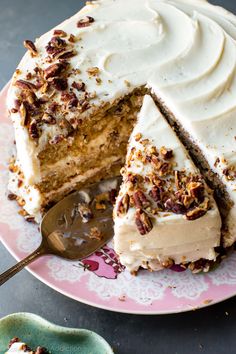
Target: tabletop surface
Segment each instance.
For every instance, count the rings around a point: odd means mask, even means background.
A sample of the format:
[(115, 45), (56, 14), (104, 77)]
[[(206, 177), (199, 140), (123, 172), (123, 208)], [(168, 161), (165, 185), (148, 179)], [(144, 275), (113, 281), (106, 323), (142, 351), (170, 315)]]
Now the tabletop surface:
[[(58, 293), (45, 285), (24, 270), (0, 288), (0, 318), (14, 312), (31, 312), (39, 315), (57, 324), (70, 327), (85, 328), (92, 330), (103, 336), (112, 346), (116, 354), (193, 354), (197, 353), (218, 354), (224, 353), (228, 354), (236, 353), (236, 297), (224, 302), (204, 309), (181, 314), (156, 316), (142, 316), (119, 314), (94, 308), (74, 301)], [(0, 87), (4, 86), (10, 78), (25, 50), (21, 43), (27, 38), (34, 39), (76, 12), (81, 8), (84, 2), (77, 0), (0, 0)], [(0, 272), (14, 264), (14, 260), (0, 243)], [(219, 4), (236, 13), (236, 0), (216, 0), (211, 3)]]

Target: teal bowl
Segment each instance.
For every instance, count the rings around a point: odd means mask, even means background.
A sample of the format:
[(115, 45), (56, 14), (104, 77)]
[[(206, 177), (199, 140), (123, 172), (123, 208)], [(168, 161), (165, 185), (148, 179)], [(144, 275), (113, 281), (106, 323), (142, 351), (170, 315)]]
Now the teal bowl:
[(114, 354), (113, 351), (107, 342), (99, 335), (91, 331), (83, 329), (77, 329), (67, 328), (55, 325), (34, 314), (26, 313), (16, 313), (3, 318), (0, 321), (0, 353), (2, 354), (6, 352), (10, 340), (14, 337), (19, 337), (24, 342), (34, 349), (39, 345), (47, 348), (51, 354)]

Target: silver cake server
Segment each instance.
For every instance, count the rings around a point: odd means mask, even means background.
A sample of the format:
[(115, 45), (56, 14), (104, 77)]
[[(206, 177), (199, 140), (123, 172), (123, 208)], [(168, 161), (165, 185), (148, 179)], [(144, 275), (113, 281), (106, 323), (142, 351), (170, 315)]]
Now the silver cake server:
[(121, 182), (121, 178), (117, 177), (94, 184), (88, 187), (75, 192), (69, 195), (59, 202), (48, 211), (43, 218), (40, 228), (42, 237), (42, 241), (39, 247), (35, 251), (8, 270), (0, 275), (0, 286), (30, 263), (42, 256), (47, 255), (54, 255), (69, 260), (80, 260), (87, 257), (106, 244), (113, 236), (113, 222), (112, 215), (113, 209), (112, 198), (114, 201), (115, 193)]

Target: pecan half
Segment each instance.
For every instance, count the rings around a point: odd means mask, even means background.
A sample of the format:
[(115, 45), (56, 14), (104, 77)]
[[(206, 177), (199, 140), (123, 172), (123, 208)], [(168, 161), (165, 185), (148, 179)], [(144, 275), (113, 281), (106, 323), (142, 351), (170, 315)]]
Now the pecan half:
[(66, 37), (67, 35), (68, 34), (64, 31), (59, 29), (55, 29), (53, 35), (54, 33), (54, 36), (62, 37)]
[(153, 227), (152, 222), (148, 215), (143, 211), (140, 209), (138, 209), (135, 214), (135, 222), (140, 234), (143, 235), (147, 234), (148, 233), (152, 230)]
[(77, 27), (80, 28), (90, 26), (92, 22), (93, 23), (95, 21), (93, 17), (89, 16), (84, 17), (86, 18), (80, 19), (77, 23)]
[(36, 85), (33, 84), (33, 83), (23, 80), (19, 79), (21, 80), (17, 80), (15, 83), (15, 87), (16, 86), (19, 88), (23, 90), (32, 90), (37, 89)]
[(38, 54), (38, 52), (34, 43), (30, 40), (25, 40), (23, 43), (25, 48), (28, 49), (33, 56), (37, 56)]
[(56, 63), (51, 65), (44, 70), (44, 76), (46, 80), (53, 77), (58, 76), (60, 75), (63, 70), (67, 67), (67, 63)]
[(118, 216), (124, 214), (126, 214), (127, 213), (129, 209), (130, 199), (128, 194), (126, 193), (120, 200), (118, 204), (117, 210), (117, 214)]
[(146, 208), (149, 206), (150, 206), (150, 202), (146, 197), (144, 193), (140, 190), (136, 191), (133, 195), (133, 199), (135, 207), (139, 209)]
[(74, 49), (73, 50), (69, 50), (65, 51), (65, 50), (54, 54), (56, 55), (52, 56), (56, 59), (69, 59), (76, 55), (77, 53)]
[(53, 55), (59, 51), (57, 50), (63, 49), (67, 46), (66, 41), (61, 38), (58, 36), (54, 36), (48, 43), (46, 47), (46, 50), (49, 55)]
[(185, 207), (183, 206), (185, 205), (183, 205), (177, 201), (173, 200), (170, 198), (166, 200), (164, 204), (166, 210), (172, 212), (176, 214), (184, 214), (186, 211)]
[(186, 219), (189, 220), (195, 220), (205, 215), (207, 211), (207, 210), (197, 207), (198, 208), (195, 208), (189, 211), (184, 215), (186, 215)]
[(75, 82), (75, 80), (72, 84), (72, 87), (78, 90), (79, 91), (85, 91), (85, 83), (81, 81), (79, 82)]

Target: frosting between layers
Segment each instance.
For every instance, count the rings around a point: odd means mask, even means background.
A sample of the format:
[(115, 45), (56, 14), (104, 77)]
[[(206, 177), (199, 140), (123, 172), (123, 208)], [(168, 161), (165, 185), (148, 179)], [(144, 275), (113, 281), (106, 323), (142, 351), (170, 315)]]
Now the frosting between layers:
[[(221, 219), (216, 204), (210, 195), (211, 208), (204, 216), (192, 221), (186, 220), (183, 215), (179, 214), (160, 212), (152, 218), (153, 227), (151, 231), (145, 235), (141, 235), (137, 228), (135, 221), (135, 207), (130, 207), (126, 215), (119, 216), (117, 214), (121, 198), (128, 190), (129, 186), (129, 182), (123, 182), (114, 212), (115, 230), (114, 242), (115, 250), (119, 256), (122, 263), (131, 271), (136, 271), (141, 265), (145, 268), (150, 267), (154, 270), (159, 267), (169, 259), (174, 260), (176, 264), (189, 262), (193, 262), (202, 258), (211, 260), (215, 260), (216, 256), (214, 248), (220, 244), (221, 228)], [(138, 133), (142, 132), (142, 139), (148, 139), (159, 149), (164, 146), (173, 150), (174, 160), (178, 165), (174, 168), (178, 170), (183, 170), (189, 173), (200, 174), (193, 164), (183, 146), (156, 107), (154, 102), (150, 96), (145, 96), (142, 109), (138, 117), (138, 122), (134, 129), (130, 139), (127, 157), (125, 177), (130, 173), (140, 175), (145, 178), (154, 168), (144, 164), (138, 160), (128, 163), (133, 148), (142, 149), (141, 145), (135, 138)], [(144, 188), (149, 189), (148, 183), (146, 183)]]
[[(224, 173), (228, 168), (236, 165), (235, 142), (236, 130), (235, 120), (236, 110), (235, 94), (236, 90), (235, 70), (236, 60), (236, 17), (221, 8), (213, 6), (202, 0), (115, 0), (99, 0), (84, 8), (77, 14), (57, 27), (82, 39), (74, 44), (78, 54), (70, 60), (72, 66), (81, 70), (81, 74), (76, 74), (69, 79), (69, 84), (78, 79), (84, 81), (89, 92), (96, 91), (97, 96), (93, 101), (97, 107), (104, 102), (112, 102), (130, 92), (137, 86), (146, 85), (164, 102), (200, 149), (214, 172), (218, 173), (234, 203), (236, 199), (235, 179), (230, 180)], [(59, 128), (45, 127), (37, 147), (33, 146), (26, 129), (17, 123), (20, 119), (18, 113), (12, 114), (14, 123), (17, 130), (16, 139), (19, 160), (27, 184), (37, 183), (41, 178), (37, 157), (38, 152), (43, 150), (49, 139)], [(40, 57), (31, 58), (30, 54), (26, 53), (19, 66), (21, 73), (15, 75), (14, 79), (25, 78), (26, 71), (32, 71), (36, 64), (43, 68), (49, 66), (44, 61), (46, 54), (45, 47), (53, 35), (52, 30), (35, 41)], [(229, 246), (236, 237), (236, 207), (233, 207), (229, 215), (230, 237), (225, 243)], [(89, 79), (86, 70), (90, 67), (99, 67), (102, 85), (98, 85), (93, 77)], [(77, 21), (87, 15), (91, 16), (96, 20), (90, 27), (76, 28)], [(18, 88), (11, 86), (8, 97), (8, 107), (12, 109)]]

